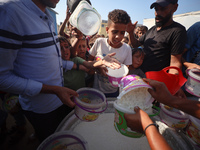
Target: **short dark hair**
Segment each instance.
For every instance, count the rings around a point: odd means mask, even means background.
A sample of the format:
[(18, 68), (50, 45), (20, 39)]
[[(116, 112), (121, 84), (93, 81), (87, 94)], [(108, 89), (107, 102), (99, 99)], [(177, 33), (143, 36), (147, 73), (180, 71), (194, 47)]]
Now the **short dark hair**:
[(114, 9), (113, 11), (109, 12), (108, 17), (108, 27), (112, 21), (114, 23), (128, 24), (130, 21), (130, 17), (127, 13), (126, 11), (118, 9)]
[(60, 43), (63, 42), (67, 42), (69, 45), (70, 47), (71, 45), (68, 39), (63, 36), (59, 35), (58, 38), (58, 39)]
[(140, 26), (138, 27), (139, 31), (148, 31), (148, 27), (146, 26)]

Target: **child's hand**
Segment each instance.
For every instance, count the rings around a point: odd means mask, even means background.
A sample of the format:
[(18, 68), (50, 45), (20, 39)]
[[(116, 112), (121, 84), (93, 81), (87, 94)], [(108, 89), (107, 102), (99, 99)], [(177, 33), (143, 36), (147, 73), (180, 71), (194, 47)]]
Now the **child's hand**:
[(83, 35), (83, 33), (75, 27), (72, 27), (72, 33), (76, 38), (81, 39), (82, 39)]
[(107, 55), (106, 55), (102, 61), (102, 62), (104, 65), (113, 69), (119, 69), (121, 66), (119, 61), (112, 57), (113, 56), (117, 53), (112, 53)]

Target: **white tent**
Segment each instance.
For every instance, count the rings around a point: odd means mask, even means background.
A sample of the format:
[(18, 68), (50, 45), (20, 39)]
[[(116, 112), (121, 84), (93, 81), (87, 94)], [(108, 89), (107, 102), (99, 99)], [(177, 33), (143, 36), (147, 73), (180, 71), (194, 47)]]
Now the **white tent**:
[[(173, 16), (174, 21), (175, 21), (183, 25), (184, 27), (185, 25), (186, 30), (192, 25), (196, 22), (200, 21), (200, 11), (194, 11), (196, 12), (191, 12), (182, 14), (176, 15)], [(146, 26), (150, 29), (154, 24), (155, 26), (155, 18), (150, 18), (152, 19), (145, 19), (143, 20), (143, 24)]]

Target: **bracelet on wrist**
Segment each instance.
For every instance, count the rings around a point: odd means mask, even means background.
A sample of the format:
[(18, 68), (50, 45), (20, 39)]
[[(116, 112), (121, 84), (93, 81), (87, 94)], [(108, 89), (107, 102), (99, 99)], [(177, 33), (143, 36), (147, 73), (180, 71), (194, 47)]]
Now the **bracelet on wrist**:
[(153, 126), (151, 125), (155, 126), (159, 131), (159, 125), (155, 124), (157, 123), (154, 123), (147, 125), (144, 130), (144, 135), (148, 127)]

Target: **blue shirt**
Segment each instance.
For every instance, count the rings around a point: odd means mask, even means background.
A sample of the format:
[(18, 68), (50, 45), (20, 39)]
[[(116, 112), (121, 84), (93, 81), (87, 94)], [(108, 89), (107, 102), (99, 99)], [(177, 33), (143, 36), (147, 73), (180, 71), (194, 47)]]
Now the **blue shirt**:
[(74, 65), (74, 62), (69, 60), (62, 60), (63, 68), (64, 72), (65, 72), (72, 69)]
[(54, 28), (53, 19), (50, 15), (47, 9), (46, 9), (45, 13), (38, 8), (31, 0), (11, 0), (13, 1), (0, 2), (0, 16), (1, 20), (0, 27), (0, 91), (6, 91), (12, 93), (20, 94), (19, 99), (22, 109), (39, 113), (47, 113), (53, 111), (63, 104), (56, 95), (52, 94), (48, 94), (40, 93), (43, 84), (61, 86), (65, 83), (63, 81), (62, 62), (60, 49), (60, 45)]
[[(195, 63), (199, 65), (200, 65), (200, 22), (197, 22), (191, 26), (187, 31), (187, 41), (185, 47), (186, 49), (187, 47), (187, 51), (183, 56), (187, 62), (190, 62)], [(196, 52), (199, 52), (197, 55)]]

